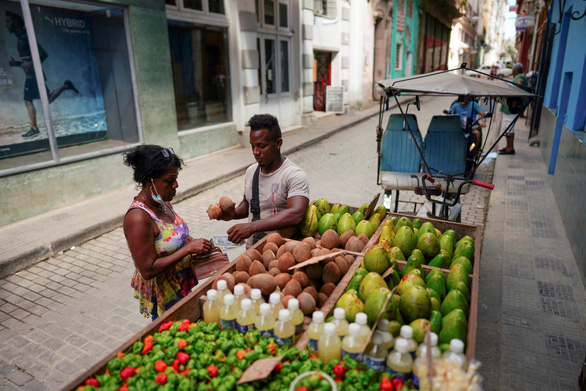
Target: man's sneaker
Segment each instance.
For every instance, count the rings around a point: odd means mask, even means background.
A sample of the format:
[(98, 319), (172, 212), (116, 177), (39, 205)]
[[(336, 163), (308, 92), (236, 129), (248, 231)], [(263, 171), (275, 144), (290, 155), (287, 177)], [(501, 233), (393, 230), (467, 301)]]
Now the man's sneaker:
[(65, 89), (68, 90), (72, 90), (77, 93), (79, 94), (79, 92), (74, 85), (70, 80), (66, 80), (64, 83)]
[(500, 150), (499, 149), (498, 154), (503, 155), (510, 155), (515, 154), (515, 150), (507, 151), (506, 148), (504, 148)]
[(23, 134), (22, 135), (23, 138), (29, 138), (34, 137), (40, 134), (40, 132), (37, 128), (36, 130), (32, 128), (30, 130)]

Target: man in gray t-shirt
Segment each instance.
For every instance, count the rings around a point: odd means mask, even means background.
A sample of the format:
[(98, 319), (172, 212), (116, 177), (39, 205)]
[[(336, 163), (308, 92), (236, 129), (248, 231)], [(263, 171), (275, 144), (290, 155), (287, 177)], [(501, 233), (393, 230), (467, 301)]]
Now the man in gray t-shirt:
[[(302, 222), (309, 202), (309, 185), (305, 172), (289, 160), (281, 155), (280, 149), (282, 145), (281, 131), (276, 117), (268, 114), (254, 115), (249, 121), (250, 131), (250, 142), (254, 156), (257, 162), (249, 167), (245, 175), (245, 185), (244, 198), (232, 212), (223, 214), (220, 219), (225, 220), (240, 219), (248, 217), (248, 222), (234, 225), (227, 231), (229, 239), (236, 244), (247, 238), (247, 248), (254, 244), (253, 233), (257, 239), (269, 231), (299, 226)], [(258, 166), (260, 166), (259, 179), (259, 190), (260, 220), (253, 221), (250, 203), (253, 191), (253, 178)]]

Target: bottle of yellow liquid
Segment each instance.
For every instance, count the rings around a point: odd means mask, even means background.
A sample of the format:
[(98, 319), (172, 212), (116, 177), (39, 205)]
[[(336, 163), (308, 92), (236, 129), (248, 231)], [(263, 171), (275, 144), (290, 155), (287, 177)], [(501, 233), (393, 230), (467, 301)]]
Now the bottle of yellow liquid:
[(413, 360), (412, 356), (408, 351), (408, 343), (406, 339), (402, 338), (398, 338), (395, 342), (395, 346), (392, 352), (387, 356), (387, 368), (390, 373), (404, 382), (410, 379), (412, 370)]
[[(429, 369), (428, 354), (428, 349), (425, 341), (420, 344), (416, 352), (416, 358), (413, 364), (413, 369), (412, 382), (415, 387), (422, 390), (430, 390), (431, 388), (429, 384), (428, 373)], [(441, 359), (441, 352), (437, 346), (438, 340), (438, 335), (432, 332), (430, 336), (431, 353), (432, 363), (435, 363)]]
[(217, 284), (218, 298), (223, 305), (224, 301), (224, 299), (223, 301), (225, 295), (231, 293), (227, 287), (227, 284), (225, 280), (218, 280)]
[[(430, 341), (432, 358), (437, 359), (441, 357), (441, 352), (438, 346), (438, 335), (432, 331), (430, 334)], [(424, 341), (419, 346), (416, 351), (416, 357), (427, 357), (427, 346), (424, 338)]]
[(355, 323), (359, 324), (361, 328), (360, 334), (366, 339), (370, 336), (371, 330), (369, 326), (368, 328), (368, 318), (366, 314), (361, 312), (356, 314), (355, 319)]
[(292, 346), (294, 343), (295, 331), (295, 327), (291, 321), (290, 317), (291, 315), (288, 309), (282, 309), (279, 313), (279, 318), (276, 322), (274, 328), (274, 332), (275, 340), (279, 346)]
[(464, 371), (467, 367), (467, 360), (464, 354), (464, 344), (462, 340), (456, 339), (452, 339), (450, 342), (450, 346), (448, 350), (442, 355), (442, 358), (446, 358), (453, 362), (457, 363)]
[(235, 304), (236, 304), (238, 308), (241, 308), (241, 302), (246, 296), (244, 292), (244, 287), (241, 285), (239, 284), (234, 287)]
[(281, 302), (281, 296), (276, 291), (269, 296), (269, 303), (273, 312), (273, 317), (274, 315), (275, 319), (279, 319), (279, 314), (280, 310), (285, 309)]
[(392, 348), (394, 344), (394, 339), (392, 335), (389, 331), (389, 321), (385, 319), (381, 319), (378, 324), (377, 326), (377, 330), (376, 331), (381, 333), (385, 347), (388, 350), (392, 349)]
[(203, 306), (203, 312), (204, 322), (208, 323), (212, 322), (216, 322), (220, 323), (220, 319), (219, 314), (221, 306), (220, 302), (218, 298), (218, 293), (215, 289), (211, 289), (206, 292), (207, 299)]
[(251, 295), (252, 307), (255, 311), (257, 315), (260, 314), (260, 305), (264, 303), (260, 289), (252, 289), (250, 293)]
[(339, 337), (343, 337), (347, 335), (348, 333), (348, 322), (345, 317), (345, 310), (342, 308), (336, 308), (334, 311), (334, 318), (333, 322), (336, 326), (336, 332)]
[(236, 318), (238, 313), (238, 309), (234, 302), (234, 296), (231, 294), (226, 294), (224, 297), (224, 304), (220, 310), (220, 325), (223, 330), (232, 330), (236, 329)]
[(323, 333), (324, 324), (324, 320), (325, 316), (321, 311), (315, 311), (312, 316), (312, 322), (309, 326), (307, 330), (309, 341), (308, 345), (310, 350), (314, 354), (316, 354), (318, 350), (318, 341)]
[(360, 326), (356, 323), (351, 323), (348, 328), (348, 333), (342, 340), (342, 359), (349, 357), (362, 363), (362, 354), (364, 350), (365, 346), (365, 340), (360, 335)]
[(254, 325), (256, 318), (256, 314), (252, 307), (252, 303), (250, 299), (246, 298), (242, 300), (241, 305), (236, 318), (237, 328), (240, 333), (245, 334), (250, 330), (254, 329)]
[(300, 338), (304, 331), (303, 327), (304, 317), (304, 313), (300, 310), (299, 305), (299, 301), (296, 299), (290, 299), (288, 302), (288, 309), (291, 314), (291, 321), (295, 327), (295, 339), (296, 341)]
[(418, 346), (417, 342), (413, 339), (413, 330), (411, 326), (407, 325), (403, 325), (400, 330), (400, 336), (395, 341), (395, 345), (398, 339), (403, 339), (407, 341), (407, 349), (408, 353), (410, 353), (413, 359), (415, 357), (415, 353), (418, 347)]
[(318, 342), (318, 357), (323, 363), (327, 365), (331, 360), (335, 359), (340, 360), (341, 358), (341, 350), (342, 350), (340, 338), (336, 335), (336, 325), (331, 322), (324, 324), (324, 331)]
[(272, 310), (270, 304), (266, 303), (262, 303), (260, 306), (260, 314), (256, 316), (255, 324), (255, 328), (264, 336), (268, 338), (273, 337), (274, 333), (275, 319), (273, 315)]
[(364, 359), (365, 364), (368, 369), (373, 369), (379, 372), (386, 371), (386, 358), (388, 354), (388, 350), (384, 343), (384, 338), (382, 333), (377, 330), (373, 334), (372, 339), (367, 348), (365, 352)]

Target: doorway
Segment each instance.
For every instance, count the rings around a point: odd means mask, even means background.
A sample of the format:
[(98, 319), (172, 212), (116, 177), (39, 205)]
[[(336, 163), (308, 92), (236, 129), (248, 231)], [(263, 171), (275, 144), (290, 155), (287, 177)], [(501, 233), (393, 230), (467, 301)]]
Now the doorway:
[(326, 87), (331, 84), (331, 66), (332, 56), (331, 52), (315, 51), (314, 56), (315, 56), (314, 69), (315, 78), (314, 83), (314, 111), (325, 111), (326, 107)]

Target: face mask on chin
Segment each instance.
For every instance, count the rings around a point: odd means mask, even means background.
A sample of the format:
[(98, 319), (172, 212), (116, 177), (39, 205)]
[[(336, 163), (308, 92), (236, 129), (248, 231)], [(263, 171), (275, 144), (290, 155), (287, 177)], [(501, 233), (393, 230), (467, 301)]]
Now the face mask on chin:
[[(151, 178), (152, 187), (151, 190), (151, 198), (157, 203), (161, 205), (164, 205), (165, 203), (162, 198), (159, 194), (155, 187), (153, 179)], [(154, 189), (154, 194), (153, 192)]]

